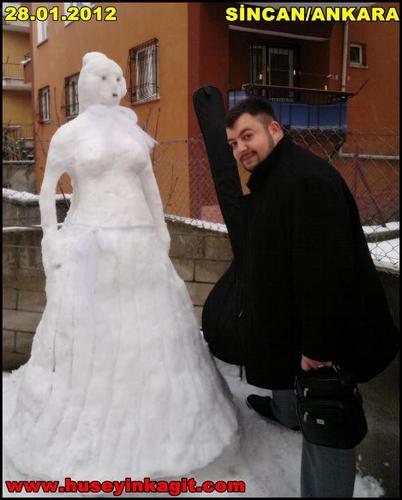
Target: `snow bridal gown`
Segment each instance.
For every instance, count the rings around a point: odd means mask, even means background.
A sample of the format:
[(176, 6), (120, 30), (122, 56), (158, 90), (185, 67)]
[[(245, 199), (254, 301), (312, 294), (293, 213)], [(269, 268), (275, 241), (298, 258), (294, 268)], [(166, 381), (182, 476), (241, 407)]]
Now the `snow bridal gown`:
[[(202, 467), (217, 458), (235, 438), (238, 424), (230, 395), (200, 335), (190, 299), (184, 283), (178, 276), (168, 256), (169, 238), (149, 155), (150, 138), (137, 126), (134, 112), (118, 105), (91, 104), (74, 120), (59, 128), (51, 141), (41, 199), (42, 222), (44, 231), (43, 258), (47, 280), (46, 286), (47, 304), (35, 336), (30, 360), (12, 375), (19, 382), (14, 411), (4, 433), (4, 447), (9, 479), (25, 476), (36, 479), (61, 479), (66, 478), (96, 480), (171, 476), (183, 474)], [(51, 220), (55, 227), (54, 202), (55, 180), (63, 170), (68, 172), (73, 182), (73, 200), (66, 220), (59, 232), (49, 225)]]

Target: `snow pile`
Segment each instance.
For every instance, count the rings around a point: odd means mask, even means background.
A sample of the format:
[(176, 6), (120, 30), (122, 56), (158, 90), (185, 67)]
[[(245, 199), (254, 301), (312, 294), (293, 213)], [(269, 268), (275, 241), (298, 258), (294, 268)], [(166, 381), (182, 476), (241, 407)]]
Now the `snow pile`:
[(362, 226), (363, 228), (364, 233), (367, 235), (375, 233), (383, 233), (385, 232), (398, 230), (400, 229), (400, 225), (399, 221), (392, 221), (394, 222), (389, 222), (385, 224), (385, 227), (380, 225), (368, 226)]
[[(9, 383), (19, 383), (15, 408), (4, 432), (4, 454), (9, 475), (27, 475), (31, 478), (63, 480), (65, 476), (83, 480), (96, 475), (99, 480), (129, 475), (134, 469), (137, 475), (159, 477), (188, 472), (209, 464), (237, 442), (238, 423), (228, 387), (219, 373), (201, 337), (188, 291), (169, 258), (170, 237), (164, 217), (162, 204), (149, 153), (155, 141), (138, 126), (135, 112), (118, 104), (127, 91), (123, 71), (116, 63), (100, 53), (87, 53), (78, 79), (80, 115), (59, 128), (51, 139), (39, 201), (43, 234), (42, 259), (46, 277), (46, 307), (35, 334), (30, 360), (13, 375)], [(75, 189), (72, 203), (62, 228), (58, 231), (54, 198), (58, 179), (67, 170)]]
[(165, 219), (172, 222), (179, 222), (196, 227), (202, 229), (210, 230), (223, 233), (227, 233), (227, 229), (225, 224), (196, 219), (191, 219), (193, 218), (179, 216), (171, 214), (166, 214)]
[(368, 244), (371, 254), (373, 260), (376, 266), (385, 268), (391, 270), (399, 270), (400, 266), (400, 252), (399, 247), (400, 241), (399, 237), (394, 239), (388, 240), (373, 243), (369, 242)]
[[(6, 188), (2, 188), (3, 195), (3, 199), (5, 199), (12, 202), (24, 204), (35, 204), (39, 203), (39, 195), (24, 191), (18, 191)], [(55, 194), (55, 201), (61, 201), (65, 199), (70, 200), (73, 194)]]
[[(299, 496), (299, 486), (301, 443), (302, 439), (301, 434), (286, 429), (274, 423), (268, 422), (246, 406), (245, 399), (250, 393), (265, 395), (270, 395), (270, 391), (252, 386), (241, 380), (238, 374), (240, 368), (216, 360), (220, 369), (234, 394), (234, 399), (238, 412), (242, 434), (240, 448), (237, 453), (227, 454), (205, 468), (187, 476), (194, 477), (198, 484), (208, 480), (216, 481), (221, 480), (246, 481), (246, 492), (239, 494), (212, 494), (212, 496), (223, 497), (295, 497)], [(379, 497), (385, 494), (377, 480), (370, 476), (363, 477), (357, 473), (354, 493), (354, 497)], [(7, 383), (10, 379), (8, 374), (3, 374), (4, 385), (3, 398), (3, 422), (8, 419), (13, 404), (12, 400), (16, 393), (16, 387)], [(7, 494), (4, 486), (3, 495), (8, 497), (22, 496), (31, 497), (36, 495), (30, 494)], [(150, 496), (145, 494), (123, 494), (124, 497), (139, 496)], [(88, 494), (77, 494), (73, 497), (88, 497)], [(132, 479), (141, 480), (142, 478), (131, 475)], [(124, 480), (124, 478), (109, 478), (113, 480)], [(170, 479), (180, 479), (181, 475)], [(195, 496), (182, 494), (181, 496)], [(88, 478), (89, 481), (97, 478)], [(68, 496), (60, 494), (56, 496)]]

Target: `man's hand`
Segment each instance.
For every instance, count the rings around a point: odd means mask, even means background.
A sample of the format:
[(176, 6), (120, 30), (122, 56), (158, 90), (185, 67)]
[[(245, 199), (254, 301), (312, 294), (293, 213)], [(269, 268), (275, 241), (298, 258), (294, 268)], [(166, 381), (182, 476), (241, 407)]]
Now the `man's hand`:
[(304, 371), (308, 371), (312, 369), (318, 369), (324, 367), (329, 367), (332, 365), (332, 361), (319, 361), (311, 359), (303, 355), (302, 354), (301, 362), (301, 366)]

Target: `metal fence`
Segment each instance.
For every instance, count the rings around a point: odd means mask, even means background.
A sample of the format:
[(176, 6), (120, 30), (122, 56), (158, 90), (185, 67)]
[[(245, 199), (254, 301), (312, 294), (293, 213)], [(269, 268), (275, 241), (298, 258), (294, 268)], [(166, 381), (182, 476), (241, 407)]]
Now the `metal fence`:
[(3, 161), (16, 161), (33, 160), (34, 155), (33, 153), (34, 149), (33, 134), (33, 124), (3, 124), (2, 135), (2, 157)]
[[(330, 162), (342, 175), (354, 196), (358, 206), (361, 220), (374, 260), (394, 269), (399, 267), (399, 135), (391, 131), (350, 131), (346, 134), (336, 131), (326, 130), (322, 131), (316, 130), (293, 129), (288, 132), (296, 143)], [(200, 136), (188, 140), (163, 142), (156, 147), (154, 153), (154, 167), (166, 213), (212, 222), (222, 223), (223, 219), (218, 204), (204, 144)], [(239, 169), (244, 192), (247, 192), (246, 183), (249, 174)]]
[[(386, 270), (399, 271), (399, 134), (391, 131), (349, 131), (345, 134), (329, 130), (321, 131), (315, 130), (293, 129), (288, 132), (296, 143), (332, 163), (345, 179), (356, 200), (359, 209), (361, 220), (374, 260)], [(203, 140), (201, 136), (188, 139), (160, 142), (153, 151), (153, 164), (166, 215), (167, 214), (214, 223), (222, 223), (223, 219), (218, 204)], [(3, 222), (4, 226), (28, 226), (39, 223), (39, 214), (27, 209), (16, 215), (10, 211)], [(239, 171), (244, 192), (247, 192), (246, 184), (248, 175), (241, 167)], [(65, 211), (69, 200), (65, 199)], [(47, 150), (48, 145), (41, 145)]]
[(20, 63), (10, 63), (6, 62), (8, 63), (3, 63), (3, 78), (8, 79), (20, 80), (24, 81), (24, 68), (22, 64)]

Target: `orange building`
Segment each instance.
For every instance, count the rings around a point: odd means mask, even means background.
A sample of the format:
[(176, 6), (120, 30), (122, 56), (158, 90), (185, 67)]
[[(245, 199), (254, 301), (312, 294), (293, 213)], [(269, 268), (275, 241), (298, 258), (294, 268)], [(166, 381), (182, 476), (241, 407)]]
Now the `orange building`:
[(2, 39), (3, 43), (3, 94), (2, 98), (3, 106), (2, 116), (3, 128), (3, 160), (19, 160), (24, 157), (26, 141), (32, 140), (32, 84), (24, 78), (24, 66), (30, 63), (30, 33), (29, 22), (4, 20), (4, 9), (7, 3), (3, 3)]
[[(42, 180), (48, 142), (57, 128), (77, 114), (76, 75), (80, 71), (82, 56), (89, 51), (100, 51), (117, 61), (125, 71), (129, 91), (123, 103), (136, 111), (141, 125), (163, 145), (159, 147), (168, 163), (155, 161), (155, 170), (167, 211), (198, 218), (217, 202), (209, 193), (213, 192), (203, 149), (195, 147), (185, 141), (200, 134), (192, 104), (192, 92), (202, 85), (214, 85), (220, 88), (229, 106), (245, 95), (245, 91), (263, 94), (272, 99), (281, 114), (281, 118), (289, 128), (315, 130), (322, 128), (340, 131), (368, 129), (372, 131), (388, 129), (399, 134), (399, 22), (308, 22), (244, 21), (227, 19), (227, 7), (264, 7), (270, 3), (148, 3), (107, 3), (116, 9), (116, 21), (53, 21), (32, 23), (32, 52), (34, 68), (34, 102), (38, 142), (36, 148), (38, 189)], [(371, 3), (354, 4), (361, 6), (399, 7), (398, 3), (375, 4)], [(78, 5), (105, 9), (106, 4), (98, 2)], [(70, 3), (49, 3), (49, 8), (57, 5), (62, 12)], [(372, 154), (384, 154), (381, 149), (368, 151)], [(61, 186), (69, 190), (68, 180), (64, 179)], [(42, 4), (32, 3), (32, 11)]]

